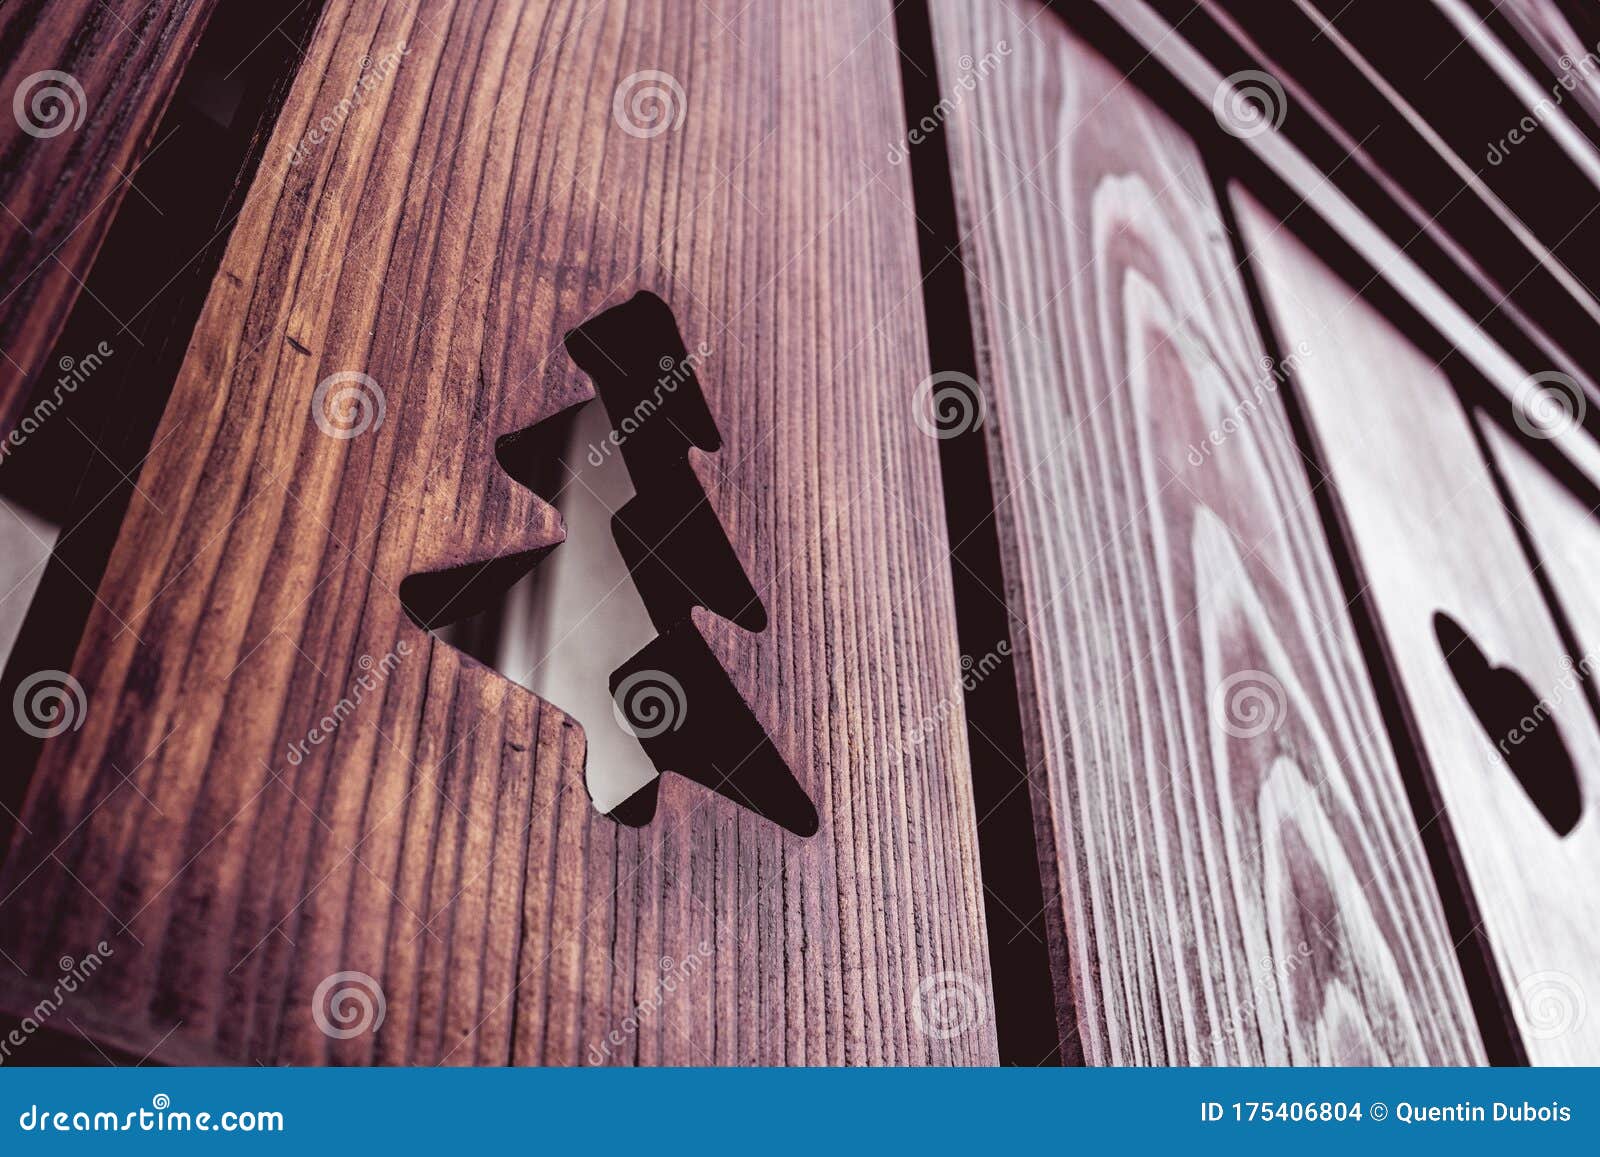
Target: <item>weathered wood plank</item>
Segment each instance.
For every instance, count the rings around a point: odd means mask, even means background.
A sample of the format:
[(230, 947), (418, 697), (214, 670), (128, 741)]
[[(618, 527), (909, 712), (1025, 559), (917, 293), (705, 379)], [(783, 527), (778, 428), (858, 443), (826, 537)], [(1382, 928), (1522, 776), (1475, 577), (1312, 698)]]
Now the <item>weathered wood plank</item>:
[[(995, 1046), (937, 456), (902, 401), (928, 373), (908, 179), (874, 164), (904, 125), (887, 4), (649, 6), (568, 2), (371, 4), (334, 0), (325, 12), (212, 292), (73, 669), (88, 699), (82, 726), (48, 741), (0, 887), (0, 943), (35, 979), (107, 938), (116, 954), (73, 1010), (88, 1030), (162, 1058), (365, 1063), (987, 1063)], [(561, 345), (567, 330), (647, 287), (668, 302), (689, 345), (713, 351), (697, 370), (722, 441), (698, 476), (767, 613), (759, 635), (698, 614), (694, 622), (815, 803), (820, 831), (802, 838), (676, 776), (666, 776), (654, 822), (634, 830), (597, 815), (583, 793), (583, 735), (570, 717), (416, 627), (398, 597), (408, 575), (557, 547), (564, 532), (552, 509), (499, 468), (494, 442), (593, 393)], [(343, 971), (368, 974), (387, 998), (382, 1030), (332, 1039), (313, 1020), (318, 986)], [(356, 372), (372, 410), (357, 437), (326, 436), (313, 419), (314, 390), (331, 375)], [(307, 731), (375, 671), (382, 676), (317, 744)], [(628, 100), (644, 82), (665, 105)]]
[(1330, 474), (1371, 601), (1440, 802), (1439, 814), (1425, 821), (1447, 825), (1528, 1056), (1539, 1063), (1593, 1063), (1600, 1054), (1600, 1023), (1581, 1014), (1589, 994), (1600, 990), (1600, 907), (1591, 891), (1573, 884), (1600, 871), (1600, 832), (1587, 816), (1563, 837), (1562, 799), (1578, 785), (1561, 782), (1566, 754), (1576, 765), (1583, 799), (1593, 798), (1600, 766), (1600, 734), (1585, 704), (1540, 729), (1519, 722), (1570, 664), (1449, 379), (1370, 304), (1351, 290), (1247, 195), (1234, 195), (1245, 237), (1256, 257), (1266, 300), (1282, 340), (1310, 348), (1293, 375)]
[(155, 140), (153, 135), (216, 0), (18, 0), (0, 9), (0, 90), (16, 115), (0, 117), (0, 424), (0, 436), (10, 433), (78, 294), (110, 223)]
[(1195, 145), (1094, 53), (1034, 3), (934, 3), (940, 74), (955, 106), (948, 122), (974, 318), (991, 398), (990, 441), (1008, 548), (1008, 597), (1020, 617), (1018, 651), (1046, 874), (1060, 880), (1058, 954), (1067, 965), (1085, 1059), (1093, 1063), (1464, 1063), (1483, 1057), (1456, 963), (1305, 477)]

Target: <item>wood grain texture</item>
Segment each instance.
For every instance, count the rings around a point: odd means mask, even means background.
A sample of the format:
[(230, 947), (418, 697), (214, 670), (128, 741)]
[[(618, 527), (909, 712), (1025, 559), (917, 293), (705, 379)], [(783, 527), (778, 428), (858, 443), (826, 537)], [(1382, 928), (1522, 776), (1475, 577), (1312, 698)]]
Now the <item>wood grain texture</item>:
[[(1600, 1055), (1600, 1023), (1581, 1012), (1600, 989), (1600, 907), (1587, 884), (1600, 870), (1600, 833), (1590, 813), (1564, 838), (1553, 832), (1511, 772), (1500, 743), (1476, 717), (1448, 662), (1435, 625), (1436, 614), (1449, 615), (1495, 668), (1513, 671), (1537, 693), (1555, 687), (1569, 661), (1449, 380), (1365, 300), (1357, 296), (1242, 192), (1235, 199), (1247, 243), (1257, 253), (1264, 294), (1282, 341), (1307, 343), (1314, 352), (1296, 367), (1294, 379), (1328, 467), (1388, 653), (1394, 665), (1442, 807), (1436, 821), (1448, 823), (1528, 1056), (1537, 1063), (1593, 1063)], [(1563, 712), (1557, 725), (1590, 801), (1600, 787), (1600, 733), (1585, 706)]]
[(1018, 652), (1045, 873), (1058, 879), (1058, 944), (1089, 1063), (1465, 1063), (1483, 1058), (1458, 969), (1305, 478), (1196, 147), (1102, 60), (1033, 3), (934, 3), (940, 74), (948, 92), (988, 52), (1002, 59), (963, 90), (949, 124), (962, 226), (971, 236), (967, 281), (992, 400), (990, 440), (1007, 540), (1008, 595), (1020, 619)]
[[(321, 1063), (993, 1063), (995, 1046), (937, 456), (903, 402), (928, 371), (908, 177), (879, 159), (904, 126), (888, 4), (333, 3), (325, 11), (201, 320), (74, 666), (89, 701), (82, 728), (48, 741), (0, 887), (0, 942), (37, 983), (105, 937), (116, 954), (73, 1008), (87, 1030), (165, 1059)], [(563, 531), (552, 510), (499, 469), (494, 440), (592, 394), (560, 345), (564, 332), (644, 287), (668, 301), (688, 343), (712, 349), (697, 371), (723, 440), (700, 476), (770, 620), (759, 636), (702, 615), (695, 620), (818, 807), (820, 833), (802, 839), (672, 775), (650, 826), (631, 830), (595, 814), (583, 790), (583, 734), (561, 711), (426, 635), (401, 611), (398, 584), (417, 571), (557, 547)], [(388, 1012), (380, 1031), (332, 1040), (312, 1020), (317, 985), (339, 971), (364, 971), (381, 984)], [(385, 419), (353, 439), (324, 437), (310, 412), (314, 388), (331, 373), (366, 372), (384, 396)], [(680, 87), (654, 135), (626, 133), (612, 100), (621, 83), (645, 69), (669, 73)], [(297, 766), (284, 753), (374, 669), (385, 676)], [(288, 158), (382, 60), (398, 61), (298, 164)], [(937, 720), (924, 744), (898, 746), (925, 718)], [(29, 991), (12, 973), (3, 980), (13, 1006)]]
[[(0, 93), (13, 113), (20, 96), (23, 112), (0, 117), (0, 422), (0, 435), (11, 430), (78, 295), (115, 213), (155, 141), (153, 135), (216, 0), (18, 0), (0, 9)], [(76, 91), (60, 79), (35, 76), (46, 71), (67, 73)]]
[[(1508, 299), (1465, 250), (1418, 226), (1424, 222), (1395, 217), (1382, 204), (1348, 187), (1345, 159), (1350, 149), (1307, 151), (1280, 131), (1250, 135), (1241, 142), (1269, 172), (1289, 198), (1285, 205), (1303, 205), (1335, 231), (1341, 243), (1392, 287), (1492, 383), (1520, 381), (1522, 363), (1552, 365), (1578, 379), (1593, 401), (1600, 393), (1581, 360), (1565, 350), (1588, 348), (1593, 325), (1573, 317), (1558, 342), (1552, 312), (1594, 306), (1592, 295), (1542, 298), (1544, 308), (1536, 319)], [(1117, 23), (1207, 111), (1228, 74), (1183, 37), (1147, 0), (1096, 0), (1097, 6)], [(1518, 265), (1512, 280), (1541, 276), (1526, 265)]]

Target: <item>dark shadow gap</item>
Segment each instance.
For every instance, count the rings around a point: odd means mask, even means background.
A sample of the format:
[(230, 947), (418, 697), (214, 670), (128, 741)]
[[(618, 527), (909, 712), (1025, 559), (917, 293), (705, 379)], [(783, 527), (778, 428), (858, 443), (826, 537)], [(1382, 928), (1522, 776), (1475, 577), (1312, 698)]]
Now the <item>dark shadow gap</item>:
[[(82, 365), (104, 342), (111, 350), (0, 468), (0, 497), (63, 528), (0, 678), (0, 701), (10, 704), (21, 681), (36, 671), (70, 669), (119, 529), (236, 220), (323, 7), (322, 0), (302, 0), (295, 4), (220, 4), (207, 23), (169, 107), (154, 132), (155, 147), (137, 171), (46, 366)], [(19, 729), (11, 711), (0, 718), (0, 846), (7, 845), (42, 742)], [(24, 413), (58, 385), (47, 377), (37, 385)], [(178, 430), (174, 437), (198, 437), (200, 432)]]
[[(1047, 925), (1047, 913), (1059, 910), (1059, 896), (1046, 897), (1042, 873), (1056, 869), (1043, 861), (1035, 821), (1016, 662), (1008, 657), (980, 680), (963, 679), (1000, 1061), (1008, 1065), (1082, 1063), (1060, 918)], [(929, 122), (936, 126), (908, 149), (917, 226), (930, 364), (934, 371), (981, 381), (965, 274), (959, 251), (961, 234), (943, 119), (934, 113), (942, 98), (927, 0), (907, 0), (894, 8), (907, 126)], [(959, 646), (965, 656), (1014, 655), (1006, 583), (985, 430), (980, 425), (939, 442)], [(1050, 944), (1057, 945), (1059, 986), (1052, 977)]]
[[(1225, 76), (1247, 69), (1276, 70), (1290, 98), (1278, 133), (1472, 319), (1476, 326), (1521, 364), (1583, 370), (1582, 352), (1593, 347), (1600, 326), (1472, 192), (1465, 192), (1431, 147), (1388, 106), (1324, 36), (1312, 42), (1313, 29), (1298, 10), (1284, 12), (1279, 23), (1302, 28), (1293, 67), (1254, 42), (1240, 42), (1218, 19), (1247, 6), (1215, 0), (1199, 7), (1181, 0), (1127, 0), (1165, 23), (1181, 22), (1169, 36), (1178, 38)], [(1111, 0), (1045, 2), (1214, 157), (1218, 169), (1240, 179), (1265, 206), (1281, 218), (1352, 285), (1363, 285), (1375, 272), (1285, 177), (1246, 142), (1220, 132), (1212, 106), (1198, 97), (1109, 11)], [(1591, 405), (1583, 424), (1600, 438), (1600, 405)], [(1406, 333), (1423, 346), (1428, 322), (1407, 321)], [(1303, 85), (1329, 108), (1313, 107), (1296, 99)], [(1274, 27), (1264, 18), (1251, 21), (1253, 32)], [(1334, 238), (1326, 248), (1309, 240), (1312, 235)], [(1281, 36), (1267, 38), (1274, 50), (1284, 50)]]
[[(1600, 720), (1600, 689), (1588, 668), (1587, 651), (1544, 564), (1543, 555), (1523, 517), (1521, 507), (1479, 420), (1498, 421), (1523, 450), (1565, 487), (1588, 509), (1591, 518), (1600, 521), (1600, 486), (1552, 446), (1548, 439), (1529, 439), (1518, 429), (1511, 405), (1503, 395), (1481, 379), (1470, 379), (1466, 384), (1454, 382), (1465, 416), (1537, 587), (1567, 655), (1574, 663), (1573, 672), (1586, 704), (1596, 720)], [(1580, 797), (1577, 813), (1564, 828), (1551, 820), (1553, 829), (1564, 837), (1581, 816), (1582, 805)], [(1570, 768), (1570, 757), (1563, 743), (1559, 753)], [(1476, 406), (1472, 400), (1475, 394), (1479, 400)], [(1581, 788), (1574, 782), (1573, 791)]]
[[(1452, 819), (1445, 810), (1408, 703), (1400, 688), (1394, 661), (1380, 627), (1364, 573), (1316, 437), (1298, 399), (1296, 383), (1291, 373), (1279, 393), (1307, 478), (1351, 620), (1433, 878), (1489, 1063), (1496, 1065), (1528, 1064), (1483, 922), (1460, 859)], [(1286, 365), (1281, 342), (1269, 314), (1228, 193), (1227, 178), (1208, 155), (1208, 168), (1230, 245), (1265, 353), (1275, 365)], [(1364, 294), (1408, 336), (1425, 326), (1385, 283), (1358, 277), (1351, 284), (1367, 282)], [(1342, 243), (1328, 230), (1312, 248), (1319, 256), (1343, 250)], [(1422, 349), (1436, 349), (1443, 340), (1436, 335)], [(1198, 137), (1197, 144), (1208, 153), (1209, 137)]]

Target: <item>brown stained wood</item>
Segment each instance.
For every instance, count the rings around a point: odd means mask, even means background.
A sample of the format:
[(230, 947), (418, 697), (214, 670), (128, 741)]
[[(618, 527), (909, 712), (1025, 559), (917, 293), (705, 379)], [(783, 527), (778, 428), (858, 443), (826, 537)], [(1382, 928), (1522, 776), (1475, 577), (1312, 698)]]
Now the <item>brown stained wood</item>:
[(933, 6), (941, 81), (949, 92), (992, 53), (992, 71), (970, 77), (949, 123), (972, 306), (992, 404), (988, 429), (1006, 535), (1008, 596), (1017, 615), (1025, 717), (1045, 873), (1056, 878), (1056, 949), (1089, 1063), (1469, 1063), (1483, 1058), (1450, 943), (1306, 481), (1197, 149), (1112, 68), (1033, 3), (939, 1)]
[[(1449, 380), (1377, 311), (1336, 277), (1247, 195), (1235, 194), (1238, 213), (1280, 338), (1313, 350), (1295, 367), (1294, 382), (1326, 462), (1362, 576), (1441, 805), (1429, 822), (1447, 825), (1526, 1051), (1535, 1063), (1590, 1064), (1600, 1057), (1600, 1023), (1582, 1013), (1600, 990), (1600, 906), (1583, 882), (1600, 872), (1600, 835), (1589, 813), (1564, 837), (1553, 830), (1511, 769), (1522, 745), (1506, 735), (1491, 735), (1451, 668), (1479, 665), (1491, 693), (1483, 704), (1493, 709), (1554, 687), (1570, 662)], [(1555, 725), (1590, 801), (1600, 787), (1600, 734), (1586, 705), (1574, 704)], [(1438, 615), (1458, 625), (1465, 638), (1443, 646)], [(1553, 762), (1531, 773), (1556, 774)]]
[[(86, 1030), (164, 1059), (314, 1063), (993, 1063), (995, 1048), (976, 848), (935, 441), (919, 432), (904, 401), (928, 372), (908, 176), (880, 159), (903, 125), (888, 4), (333, 3), (325, 12), (215, 283), (73, 668), (89, 700), (83, 726), (47, 743), (0, 886), (0, 942), (38, 983), (106, 937), (117, 954), (73, 1008)], [(494, 440), (592, 394), (560, 343), (568, 329), (646, 287), (668, 301), (687, 342), (713, 351), (697, 369), (723, 443), (699, 475), (770, 620), (760, 635), (703, 615), (694, 620), (816, 804), (821, 831), (802, 839), (677, 776), (666, 776), (655, 820), (634, 830), (595, 814), (584, 792), (581, 731), (559, 710), (420, 631), (401, 609), (397, 588), (409, 574), (555, 547), (564, 533), (553, 511), (498, 468)], [(340, 971), (370, 974), (387, 1001), (382, 1029), (336, 1040), (315, 1027), (317, 985)], [(384, 420), (347, 440), (325, 436), (312, 418), (313, 391), (330, 373), (368, 373), (384, 400)], [(661, 132), (625, 132), (613, 102), (620, 84), (646, 69), (671, 74)], [(287, 160), (376, 60), (399, 63), (298, 165)], [(297, 766), (286, 754), (365, 674), (384, 677)], [(0, 981), (13, 1009), (29, 991), (10, 976)], [(938, 720), (914, 750), (895, 740)], [(968, 1005), (952, 1027), (946, 997)]]
[[(48, 368), (43, 364), (73, 305), (114, 216), (147, 153), (160, 144), (152, 137), (214, 5), (214, 0), (16, 0), (0, 9), (0, 94), (7, 106), (0, 120), (0, 370), (0, 437), (15, 428), (29, 391)], [(12, 115), (20, 92), (23, 115)], [(37, 74), (64, 72), (71, 80)]]

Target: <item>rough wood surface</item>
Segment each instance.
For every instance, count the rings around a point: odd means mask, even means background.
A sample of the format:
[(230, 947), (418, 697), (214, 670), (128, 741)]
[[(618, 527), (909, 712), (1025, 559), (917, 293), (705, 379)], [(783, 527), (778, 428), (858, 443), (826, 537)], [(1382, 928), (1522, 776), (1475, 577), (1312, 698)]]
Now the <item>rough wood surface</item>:
[[(1491, 734), (1453, 670), (1477, 665), (1495, 696), (1480, 705), (1491, 710), (1528, 693), (1540, 697), (1557, 685), (1570, 662), (1449, 380), (1373, 307), (1353, 292), (1245, 194), (1236, 200), (1246, 242), (1256, 254), (1265, 297), (1282, 340), (1311, 348), (1293, 378), (1326, 462), (1373, 606), (1441, 805), (1434, 822), (1448, 825), (1523, 1043), (1534, 1062), (1578, 1064), (1600, 1060), (1600, 1021), (1585, 1012), (1600, 988), (1600, 905), (1586, 882), (1600, 872), (1600, 831), (1588, 814), (1564, 837), (1552, 828), (1512, 769), (1524, 745), (1511, 733)], [(1584, 801), (1600, 789), (1600, 735), (1586, 704), (1569, 704), (1551, 723), (1520, 728), (1546, 743), (1555, 728), (1578, 769)], [(1441, 613), (1460, 628), (1453, 642), (1438, 627)], [(1529, 773), (1555, 776), (1553, 760)]]
[[(105, 938), (116, 954), (74, 1002), (73, 1017), (90, 1034), (160, 1059), (289, 1062), (987, 1063), (996, 1056), (935, 440), (921, 434), (905, 401), (928, 372), (908, 177), (880, 159), (904, 125), (887, 4), (333, 3), (325, 12), (215, 283), (73, 668), (88, 701), (81, 727), (48, 741), (0, 887), (0, 942), (29, 978), (0, 970), (10, 1006)], [(769, 627), (755, 636), (709, 616), (695, 619), (817, 806), (821, 831), (804, 839), (671, 775), (652, 824), (632, 830), (595, 814), (583, 790), (583, 735), (562, 712), (420, 631), (402, 610), (397, 588), (409, 574), (556, 546), (560, 520), (497, 465), (494, 440), (591, 394), (560, 345), (565, 331), (646, 287), (669, 302), (688, 343), (713, 351), (698, 369), (723, 445), (703, 472), (712, 504), (765, 605)], [(386, 998), (382, 1028), (340, 1039), (318, 1030), (312, 1006), (320, 984), (339, 972), (368, 973)], [(365, 372), (385, 414), (354, 438), (327, 437), (313, 420), (313, 390), (332, 373)], [(374, 671), (383, 678), (297, 766), (285, 753)], [(626, 100), (649, 69), (665, 108)]]
[[(969, 74), (949, 126), (972, 300), (992, 400), (990, 438), (1007, 538), (1010, 596), (1017, 611), (1030, 761), (1037, 775), (1044, 870), (1059, 880), (1058, 913), (1085, 1058), (1092, 1063), (1464, 1063), (1483, 1056), (1454, 956), (1295, 446), (1195, 146), (1133, 88), (1034, 3), (934, 4), (941, 81), (950, 92)], [(987, 75), (973, 75), (988, 53), (1001, 58)]]
[(0, 93), (15, 115), (0, 116), (0, 365), (0, 436), (10, 432), (77, 297), (110, 223), (149, 151), (160, 144), (152, 137), (216, 0), (17, 0), (0, 8)]

